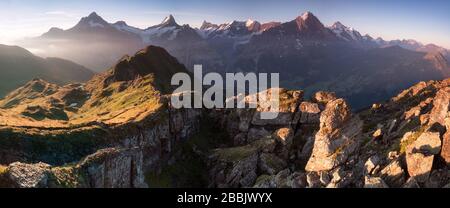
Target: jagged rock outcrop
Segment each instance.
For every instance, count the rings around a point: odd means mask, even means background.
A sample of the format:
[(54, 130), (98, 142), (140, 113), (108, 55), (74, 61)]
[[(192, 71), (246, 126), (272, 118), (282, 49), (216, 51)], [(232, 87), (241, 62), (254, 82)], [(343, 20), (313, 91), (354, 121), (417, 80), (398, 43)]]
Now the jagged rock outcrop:
[(20, 188), (87, 188), (145, 188), (147, 185), (144, 180), (143, 165), (143, 157), (142, 153), (133, 149), (116, 149), (115, 148), (100, 150), (94, 154), (87, 156), (84, 160), (73, 166), (61, 167), (53, 167), (45, 163), (27, 164), (18, 162), (9, 165), (3, 177), (8, 177), (10, 186)]
[(346, 162), (350, 155), (355, 153), (359, 145), (358, 137), (361, 132), (362, 122), (357, 118), (352, 119), (350, 110), (345, 101), (341, 99), (336, 99), (338, 100), (331, 101), (327, 104), (325, 110), (322, 112), (320, 120), (320, 129), (315, 138), (314, 148), (305, 170), (312, 172), (329, 171)]
[(144, 160), (142, 151), (138, 149), (129, 149), (125, 150), (113, 149), (103, 149), (92, 155), (90, 155), (78, 164), (76, 168), (79, 169), (80, 174), (84, 175), (86, 182), (89, 187), (98, 188), (145, 188), (147, 185), (144, 180)]
[(43, 163), (32, 164), (28, 164), (17, 162), (9, 165), (4, 176), (8, 178), (10, 182), (12, 187), (21, 188), (42, 188), (46, 187), (49, 179), (50, 169), (50, 165)]

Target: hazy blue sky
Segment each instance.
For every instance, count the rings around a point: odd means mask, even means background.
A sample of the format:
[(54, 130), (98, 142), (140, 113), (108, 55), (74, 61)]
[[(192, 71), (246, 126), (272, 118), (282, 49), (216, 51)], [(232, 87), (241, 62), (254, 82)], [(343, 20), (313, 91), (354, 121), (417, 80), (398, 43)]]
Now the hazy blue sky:
[(273, 21), (289, 21), (306, 11), (312, 11), (324, 24), (329, 25), (336, 21), (340, 21), (344, 24), (355, 28), (364, 34), (368, 33), (374, 37), (382, 37), (386, 39), (395, 39), (399, 38), (414, 39), (427, 43), (435, 43), (450, 48), (450, 0), (444, 0), (344, 0), (211, 0), (207, 1), (197, 0), (104, 0), (0, 0), (0, 43), (10, 43), (15, 39), (39, 35), (54, 26), (66, 29), (74, 25), (82, 17), (94, 11), (110, 22), (124, 20), (132, 25), (144, 28), (158, 23), (169, 14), (173, 14), (180, 24), (189, 24), (193, 26), (199, 26), (203, 20), (220, 23), (238, 20), (254, 19), (262, 22)]

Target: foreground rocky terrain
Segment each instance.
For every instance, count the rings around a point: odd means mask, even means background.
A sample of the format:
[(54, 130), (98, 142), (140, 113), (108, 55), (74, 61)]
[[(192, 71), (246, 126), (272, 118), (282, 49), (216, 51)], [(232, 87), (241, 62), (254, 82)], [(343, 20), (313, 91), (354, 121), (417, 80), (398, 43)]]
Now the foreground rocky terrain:
[[(450, 92), (450, 80), (421, 82), (406, 90), (386, 102), (374, 104), (372, 108), (357, 112), (353, 111), (348, 103), (331, 92), (318, 92), (309, 97), (301, 90), (280, 89), (280, 115), (274, 120), (260, 120), (259, 113), (272, 110), (263, 103), (257, 102), (258, 109), (174, 109), (168, 103), (172, 89), (168, 84), (173, 73), (188, 71), (162, 48), (150, 46), (131, 57), (124, 57), (107, 72), (97, 75), (85, 84), (72, 84), (61, 87), (36, 78), (10, 94), (0, 102), (0, 187), (104, 187), (111, 188), (134, 187), (203, 187), (318, 188), (322, 187), (333, 188), (356, 187), (373, 188), (402, 187), (406, 188), (423, 187), (450, 187), (449, 165), (450, 161), (450, 116), (449, 112)], [(270, 97), (275, 88), (258, 93)], [(249, 97), (247, 102), (255, 102)]]
[(296, 188), (315, 187), (339, 188), (348, 187), (381, 188), (394, 187), (414, 188), (423, 187), (449, 187), (449, 125), (450, 79), (439, 82), (422, 82), (404, 91), (386, 103), (374, 104), (372, 108), (354, 114), (345, 100), (337, 98), (333, 93), (318, 92), (309, 100), (303, 99), (301, 91), (287, 92), (281, 101), (285, 103), (281, 116), (277, 120), (261, 122), (254, 118), (258, 112), (231, 112), (217, 116), (235, 143), (232, 147), (216, 149), (210, 157), (210, 187), (289, 187)]

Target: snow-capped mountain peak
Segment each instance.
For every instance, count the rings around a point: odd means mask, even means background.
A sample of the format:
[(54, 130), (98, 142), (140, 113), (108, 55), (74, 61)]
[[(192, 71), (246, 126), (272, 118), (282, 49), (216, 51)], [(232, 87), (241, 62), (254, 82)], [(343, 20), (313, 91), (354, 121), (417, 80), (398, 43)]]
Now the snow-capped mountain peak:
[(92, 12), (89, 16), (85, 17), (83, 17), (80, 21), (74, 28), (80, 28), (78, 29), (87, 28), (106, 28), (112, 26), (107, 22), (95, 12)]
[(246, 22), (246, 26), (249, 27), (251, 27), (254, 23), (255, 25), (255, 21), (251, 19), (248, 19)]
[(313, 12), (308, 11), (304, 13), (303, 13), (301, 17), (301, 19), (305, 20), (311, 17), (312, 16), (313, 17), (315, 16), (311, 13)]
[(173, 15), (170, 15), (164, 19), (161, 24), (158, 25), (161, 27), (171, 27), (175, 26), (175, 27), (179, 26), (176, 22), (175, 17), (174, 19)]
[(218, 28), (220, 27), (216, 24), (211, 23), (206, 21), (203, 21), (202, 26), (199, 28), (202, 30), (213, 30)]
[(248, 30), (253, 32), (257, 32), (260, 31), (261, 27), (261, 24), (257, 21), (250, 19), (248, 19), (245, 24)]
[(334, 24), (330, 27), (334, 29), (339, 29), (344, 30), (348, 28), (339, 21), (338, 21), (334, 23), (332, 23)]
[(338, 21), (328, 28), (331, 30), (340, 38), (346, 41), (359, 41), (364, 39), (360, 33), (356, 30), (354, 28), (348, 27), (341, 23), (341, 22)]

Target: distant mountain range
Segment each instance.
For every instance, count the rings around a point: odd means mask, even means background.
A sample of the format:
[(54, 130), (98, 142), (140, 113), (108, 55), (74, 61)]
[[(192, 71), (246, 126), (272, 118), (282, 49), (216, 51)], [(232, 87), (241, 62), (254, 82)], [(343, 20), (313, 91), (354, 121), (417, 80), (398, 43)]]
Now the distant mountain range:
[(72, 82), (83, 82), (89, 80), (94, 74), (94, 72), (81, 65), (59, 58), (41, 58), (34, 55), (25, 49), (15, 46), (0, 45), (0, 98), (4, 96), (7, 93), (35, 78), (42, 78), (58, 84), (66, 84)]
[(194, 28), (188, 25), (179, 25), (171, 14), (160, 24), (143, 29), (133, 27), (122, 21), (110, 24), (94, 12), (80, 21), (76, 26), (67, 30), (53, 28), (41, 36), (24, 41), (21, 45), (46, 52), (38, 55), (63, 57), (80, 63), (98, 71), (103, 71), (111, 66), (125, 54), (130, 54), (149, 45), (161, 46), (174, 56), (189, 69), (195, 64), (203, 64), (205, 71), (226, 72), (279, 72), (281, 76), (281, 86), (289, 88), (306, 89), (307, 93), (318, 90), (329, 90), (337, 92), (339, 96), (347, 98), (356, 109), (390, 97), (399, 91), (419, 81), (433, 79), (440, 79), (450, 76), (450, 70), (448, 62), (450, 52), (446, 49), (435, 45), (425, 45), (413, 40), (402, 40), (386, 41), (380, 38), (375, 39), (368, 35), (363, 35), (356, 30), (338, 22), (328, 27), (322, 24), (320, 20), (309, 11), (291, 21), (282, 23), (278, 22), (262, 23), (253, 20), (237, 21), (221, 24), (214, 24), (205, 21), (200, 28)]
[[(84, 84), (56, 85), (41, 79), (35, 79), (0, 99), (0, 188), (241, 188), (433, 188), (450, 187), (450, 113), (450, 79), (439, 81), (420, 82), (387, 101), (354, 113), (345, 100), (337, 97), (334, 93), (321, 91), (307, 98), (302, 90), (279, 89), (279, 109), (272, 109), (263, 100), (255, 103), (252, 95), (243, 99), (256, 104), (256, 109), (237, 109), (175, 108), (169, 100), (180, 93), (173, 94), (169, 81), (174, 74), (189, 71), (164, 49), (150, 45), (131, 56), (122, 57), (111, 69), (96, 75)], [(391, 56), (405, 52), (399, 46), (370, 52), (384, 58), (378, 52)], [(305, 34), (330, 38), (326, 29), (315, 32), (304, 30)], [(273, 98), (274, 88), (258, 92), (258, 97)], [(261, 112), (279, 112), (275, 119), (260, 119)], [(379, 88), (386, 83), (379, 79)], [(293, 24), (283, 25), (286, 29)]]

